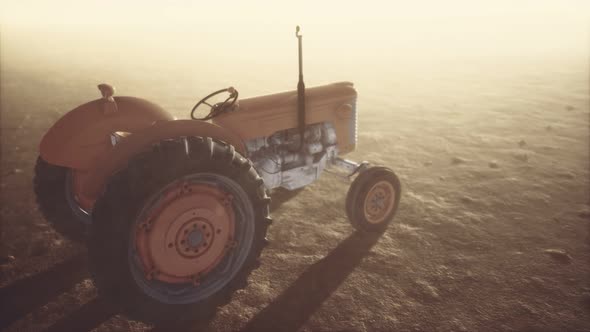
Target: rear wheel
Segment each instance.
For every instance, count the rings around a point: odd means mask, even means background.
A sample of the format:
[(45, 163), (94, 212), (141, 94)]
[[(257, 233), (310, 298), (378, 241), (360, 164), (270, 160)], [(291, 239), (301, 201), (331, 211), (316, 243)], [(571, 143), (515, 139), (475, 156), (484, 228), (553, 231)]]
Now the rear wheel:
[(232, 146), (206, 138), (191, 138), (162, 141), (151, 150), (132, 158), (127, 167), (112, 177), (103, 195), (95, 204), (89, 244), (89, 252), (95, 281), (100, 293), (121, 306), (131, 317), (160, 324), (167, 324), (209, 319), (217, 307), (229, 302), (232, 292), (246, 285), (248, 275), (258, 265), (257, 260), (266, 242), (265, 235), (271, 220), (269, 216), (269, 199), (262, 181), (248, 160), (237, 153)]
[(72, 240), (80, 242), (85, 240), (91, 221), (91, 217), (89, 213), (80, 207), (76, 199), (73, 188), (73, 171), (69, 168), (53, 165), (38, 157), (35, 169), (34, 187), (37, 203), (41, 212), (45, 218), (59, 233)]
[(401, 187), (399, 179), (393, 171), (385, 167), (371, 167), (358, 175), (350, 186), (346, 199), (346, 210), (347, 216), (353, 227), (360, 231), (373, 232), (383, 232), (394, 217), (399, 204), (401, 193)]

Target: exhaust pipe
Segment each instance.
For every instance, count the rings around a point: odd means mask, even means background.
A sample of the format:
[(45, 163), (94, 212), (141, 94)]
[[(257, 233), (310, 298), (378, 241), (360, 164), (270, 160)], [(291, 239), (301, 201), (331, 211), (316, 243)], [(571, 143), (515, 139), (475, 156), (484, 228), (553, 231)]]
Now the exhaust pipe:
[(300, 144), (299, 151), (303, 151), (304, 141), (304, 137), (306, 124), (305, 113), (305, 85), (303, 80), (302, 63), (302, 36), (300, 33), (300, 27), (296, 25), (296, 36), (298, 39), (298, 50), (299, 72), (299, 79), (297, 87), (298, 96), (297, 100), (298, 116), (298, 123), (300, 135)]

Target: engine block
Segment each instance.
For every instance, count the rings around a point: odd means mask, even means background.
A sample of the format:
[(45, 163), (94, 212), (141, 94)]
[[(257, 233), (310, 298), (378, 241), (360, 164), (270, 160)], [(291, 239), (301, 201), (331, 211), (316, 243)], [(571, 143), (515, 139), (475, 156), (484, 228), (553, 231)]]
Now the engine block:
[(332, 124), (327, 122), (306, 126), (303, 142), (298, 129), (291, 129), (279, 131), (267, 137), (261, 137), (249, 140), (245, 142), (249, 158), (258, 172), (264, 180), (265, 185), (269, 189), (281, 187), (291, 190), (297, 189), (309, 184), (318, 179), (327, 162), (337, 157), (337, 144), (336, 133)]

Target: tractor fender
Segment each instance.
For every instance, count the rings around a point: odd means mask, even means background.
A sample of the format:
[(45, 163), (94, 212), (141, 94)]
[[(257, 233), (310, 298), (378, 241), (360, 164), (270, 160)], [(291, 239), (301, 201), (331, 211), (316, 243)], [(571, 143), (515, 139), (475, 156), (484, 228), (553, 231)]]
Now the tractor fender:
[(90, 171), (82, 187), (82, 193), (86, 198), (95, 199), (101, 194), (104, 187), (109, 178), (117, 171), (125, 166), (130, 158), (139, 153), (148, 149), (154, 144), (162, 140), (182, 137), (193, 136), (210, 137), (227, 143), (233, 145), (236, 151), (246, 156), (246, 151), (245, 146), (240, 137), (224, 128), (211, 123), (197, 120), (173, 120), (175, 121), (156, 122), (151, 126), (138, 131), (126, 137), (113, 147), (111, 152), (100, 157), (96, 162), (95, 166)]
[(159, 106), (143, 99), (132, 97), (122, 96), (98, 99), (79, 106), (66, 114), (55, 123), (47, 132), (42, 139), (39, 147), (41, 156), (47, 163), (79, 170), (87, 170), (93, 168), (97, 159), (101, 156), (108, 155), (113, 148), (111, 141), (111, 133), (120, 132), (134, 133), (140, 130), (151, 126), (158, 121), (169, 121), (175, 118)]

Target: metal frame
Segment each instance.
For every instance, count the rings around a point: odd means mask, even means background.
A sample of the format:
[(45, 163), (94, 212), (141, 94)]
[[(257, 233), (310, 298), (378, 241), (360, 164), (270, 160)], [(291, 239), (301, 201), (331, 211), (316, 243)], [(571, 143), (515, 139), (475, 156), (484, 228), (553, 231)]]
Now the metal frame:
[[(358, 163), (354, 161), (338, 157), (334, 157), (336, 158), (331, 159), (327, 168), (323, 170), (330, 174), (332, 174), (346, 181), (348, 181), (354, 176), (363, 172), (370, 166), (369, 162), (365, 161)], [(338, 169), (344, 171), (344, 173), (331, 171), (332, 166)]]

